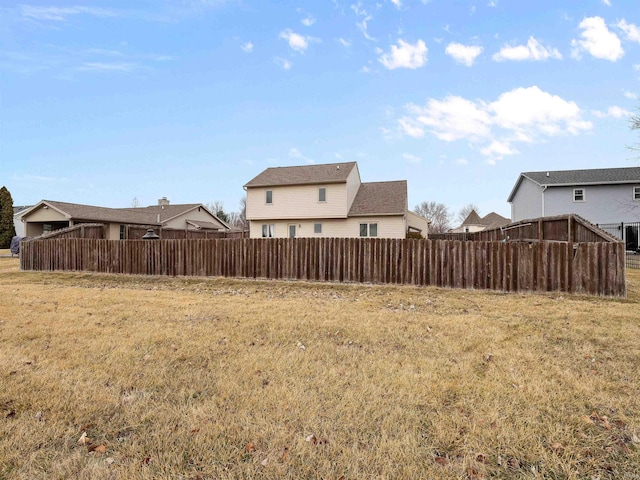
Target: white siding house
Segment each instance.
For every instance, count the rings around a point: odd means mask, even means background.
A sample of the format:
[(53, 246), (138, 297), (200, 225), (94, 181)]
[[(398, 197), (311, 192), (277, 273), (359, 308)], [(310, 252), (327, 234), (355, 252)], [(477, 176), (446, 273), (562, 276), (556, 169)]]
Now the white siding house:
[(356, 161), (343, 163), (288, 167), (268, 168), (250, 181), (244, 187), (247, 193), (246, 212), (251, 238), (272, 237), (280, 238), (311, 237), (358, 237), (405, 238), (408, 230), (420, 231), (423, 236), (427, 237), (428, 221), (407, 211), (407, 182), (400, 181), (362, 183)]

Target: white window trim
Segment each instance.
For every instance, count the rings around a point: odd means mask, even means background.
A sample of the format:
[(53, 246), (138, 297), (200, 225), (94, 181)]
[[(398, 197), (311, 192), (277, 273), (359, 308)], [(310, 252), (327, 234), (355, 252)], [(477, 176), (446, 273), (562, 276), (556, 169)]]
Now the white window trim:
[[(326, 187), (319, 187), (318, 190), (318, 203), (326, 203), (327, 201), (327, 191)], [(325, 199), (323, 200), (320, 199), (320, 194), (321, 190), (324, 190), (324, 193)]]
[[(586, 189), (582, 188), (574, 188), (573, 191), (573, 202), (576, 203), (582, 203), (586, 202)], [(577, 191), (581, 191), (582, 193), (582, 198), (581, 200), (577, 200), (576, 197), (576, 193)]]
[[(363, 222), (359, 224), (359, 234), (360, 238), (377, 238), (378, 236), (378, 222), (374, 222), (368, 223)], [(363, 225), (367, 226), (366, 227), (366, 235), (361, 235), (360, 233), (360, 229)], [(371, 226), (372, 226), (375, 225), (376, 229), (376, 235), (374, 236), (371, 235)]]
[[(275, 224), (262, 224), (261, 227), (261, 238), (275, 238)], [(264, 235), (265, 231), (265, 226), (266, 228), (267, 234), (266, 236)]]
[(632, 189), (632, 199), (635, 201), (640, 201), (640, 186), (633, 186)]

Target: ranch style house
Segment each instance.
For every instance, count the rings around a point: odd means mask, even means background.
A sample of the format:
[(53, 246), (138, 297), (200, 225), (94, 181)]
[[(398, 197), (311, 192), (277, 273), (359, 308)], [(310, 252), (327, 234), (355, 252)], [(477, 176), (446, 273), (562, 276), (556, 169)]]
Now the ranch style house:
[(29, 237), (36, 237), (57, 230), (80, 224), (93, 223), (106, 224), (106, 239), (124, 239), (125, 226), (130, 225), (190, 230), (230, 231), (230, 226), (212, 213), (203, 204), (181, 204), (171, 205), (168, 199), (164, 197), (159, 200), (157, 205), (137, 208), (109, 208), (46, 200), (42, 200), (21, 214), (21, 219), (24, 225), (24, 234)]

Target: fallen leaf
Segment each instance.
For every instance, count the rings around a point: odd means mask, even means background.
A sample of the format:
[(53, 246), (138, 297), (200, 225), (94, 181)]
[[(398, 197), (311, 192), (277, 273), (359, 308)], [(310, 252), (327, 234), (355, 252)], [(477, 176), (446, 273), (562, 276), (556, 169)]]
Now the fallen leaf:
[(446, 466), (448, 464), (448, 460), (444, 457), (436, 457), (435, 460), (436, 463), (442, 466)]
[(551, 444), (551, 449), (556, 453), (561, 453), (565, 450), (564, 449), (563, 445), (558, 442), (555, 442)]
[(246, 451), (250, 453), (255, 451), (255, 447), (253, 443), (252, 442), (248, 442), (246, 446)]
[(78, 440), (77, 442), (79, 445), (83, 445), (89, 443), (90, 441), (90, 440), (87, 436), (86, 432), (87, 431), (83, 432), (81, 436)]
[(267, 465), (268, 463), (268, 458), (265, 458), (261, 463), (261, 464), (263, 467)]
[(90, 447), (89, 445), (88, 451), (90, 452), (94, 451), (98, 453), (106, 453), (107, 448), (106, 447), (105, 445), (91, 445)]
[(315, 435), (311, 434), (305, 438), (305, 442), (306, 441), (310, 443), (315, 445), (317, 442), (317, 437), (316, 439)]

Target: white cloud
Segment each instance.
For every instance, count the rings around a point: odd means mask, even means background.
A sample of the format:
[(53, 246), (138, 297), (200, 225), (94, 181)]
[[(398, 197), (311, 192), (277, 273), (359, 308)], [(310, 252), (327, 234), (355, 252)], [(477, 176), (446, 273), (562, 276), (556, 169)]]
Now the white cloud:
[(630, 91), (624, 91), (623, 93), (625, 97), (629, 99), (636, 100), (640, 97), (639, 96), (637, 93)]
[(373, 16), (369, 14), (366, 10), (362, 8), (361, 1), (356, 4), (351, 5), (351, 8), (358, 17), (362, 17), (361, 21), (356, 23), (356, 25), (366, 39), (371, 41), (375, 41), (376, 39), (368, 34), (368, 22), (373, 19)]
[(487, 5), (489, 7), (496, 7), (498, 4), (498, 0), (490, 0)]
[(602, 0), (602, 3), (607, 6), (611, 6), (612, 4), (611, 0)]
[(285, 70), (290, 70), (292, 67), (292, 62), (286, 59), (280, 57), (276, 57), (274, 60), (276, 64), (283, 68)]
[(289, 150), (289, 154), (288, 154), (290, 158), (298, 160), (302, 160), (310, 164), (315, 163), (315, 161), (311, 158), (304, 155), (302, 153), (298, 148), (294, 147)]
[(636, 26), (637, 25), (627, 23), (625, 19), (620, 20), (615, 26), (617, 27), (625, 33), (625, 38), (630, 41), (640, 43), (640, 27)]
[(66, 21), (68, 17), (82, 14), (103, 17), (113, 17), (118, 15), (114, 11), (97, 7), (78, 6), (64, 7), (45, 7), (26, 5), (20, 5), (20, 11), (22, 16), (34, 19), (39, 20)]
[(573, 48), (572, 53), (572, 57), (579, 59), (584, 50), (594, 57), (611, 61), (618, 61), (624, 54), (620, 40), (617, 35), (609, 30), (603, 18), (599, 17), (589, 17), (582, 20), (578, 27), (582, 30), (581, 39), (573, 39), (571, 43)]
[(76, 70), (83, 71), (110, 72), (128, 73), (132, 72), (138, 68), (136, 64), (132, 63), (114, 63), (92, 62), (86, 62)]
[(492, 57), (494, 61), (504, 61), (511, 60), (515, 61), (530, 60), (546, 60), (549, 58), (562, 59), (562, 56), (557, 49), (550, 47), (546, 47), (541, 44), (532, 36), (528, 40), (527, 45), (522, 45), (512, 46), (506, 45), (501, 48), (499, 52), (495, 53)]
[(476, 58), (482, 53), (483, 49), (481, 46), (466, 46), (462, 44), (458, 43), (451, 43), (445, 48), (445, 53), (451, 56), (458, 63), (460, 63), (469, 67), (472, 66)]
[(402, 0), (391, 0), (391, 1), (396, 7), (396, 8), (400, 9), (402, 6)]
[(289, 44), (290, 48), (300, 53), (304, 53), (308, 47), (310, 38), (296, 33), (289, 29), (287, 29), (279, 33), (279, 38), (286, 40)]
[(316, 19), (310, 15), (305, 18), (301, 20), (301, 23), (306, 26), (309, 27), (313, 25), (316, 21)]
[(352, 45), (351, 42), (342, 38), (339, 38), (338, 41), (340, 43), (345, 47), (350, 47)]
[(391, 45), (391, 51), (380, 56), (379, 61), (388, 69), (392, 70), (398, 68), (404, 68), (415, 69), (421, 67), (426, 64), (428, 48), (423, 40), (419, 40), (413, 45), (399, 38), (397, 45)]
[(427, 131), (441, 140), (448, 142), (466, 140), (472, 148), (478, 148), (482, 154), (495, 160), (519, 153), (514, 144), (538, 142), (560, 135), (577, 135), (591, 129), (593, 124), (583, 119), (583, 113), (576, 103), (551, 94), (534, 87), (519, 88), (503, 93), (494, 102), (476, 101), (450, 95), (441, 100), (430, 98), (424, 106), (412, 104), (407, 106), (408, 114), (398, 120), (398, 128), (402, 134), (416, 138), (423, 138)]
[(407, 153), (403, 153), (403, 158), (407, 160), (411, 163), (415, 163), (416, 164), (421, 162), (422, 161), (421, 157), (419, 157), (415, 155)]
[(245, 52), (245, 53), (249, 53), (253, 51), (254, 47), (254, 45), (250, 41), (245, 43), (240, 46), (241, 50)]
[(464, 158), (459, 158), (455, 160), (455, 163), (459, 165), (466, 165), (468, 164), (468, 160)]
[(631, 112), (627, 110), (617, 106), (611, 106), (604, 112), (595, 110), (591, 112), (598, 118), (608, 118), (606, 117), (616, 118), (629, 117), (631, 114)]

